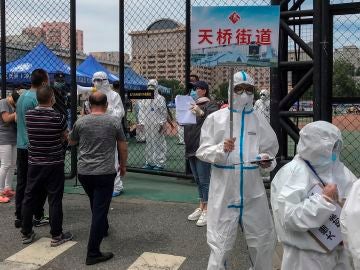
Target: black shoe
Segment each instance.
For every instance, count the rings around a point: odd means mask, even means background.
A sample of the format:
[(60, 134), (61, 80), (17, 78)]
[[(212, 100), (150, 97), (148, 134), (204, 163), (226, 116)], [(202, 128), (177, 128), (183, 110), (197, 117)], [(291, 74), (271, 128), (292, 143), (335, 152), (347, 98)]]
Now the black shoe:
[(73, 239), (73, 235), (69, 232), (65, 232), (67, 233), (62, 233), (62, 234), (56, 237), (52, 237), (51, 243), (50, 246), (52, 247), (56, 247), (64, 243)]
[(49, 223), (49, 217), (45, 216), (44, 216), (40, 219), (35, 219), (34, 217), (33, 221), (33, 225), (36, 227), (40, 227), (46, 225), (50, 224)]
[(22, 220), (20, 219), (15, 219), (14, 226), (15, 224), (15, 228), (21, 228), (22, 224)]
[(35, 237), (35, 235), (34, 231), (29, 232), (31, 233), (25, 235), (25, 233), (22, 237), (22, 243), (24, 244), (28, 244), (32, 243)]
[(101, 253), (101, 255), (94, 257), (87, 257), (86, 260), (86, 265), (93, 265), (99, 263), (104, 262), (112, 258), (113, 258), (114, 254), (110, 252), (103, 252), (105, 253)]

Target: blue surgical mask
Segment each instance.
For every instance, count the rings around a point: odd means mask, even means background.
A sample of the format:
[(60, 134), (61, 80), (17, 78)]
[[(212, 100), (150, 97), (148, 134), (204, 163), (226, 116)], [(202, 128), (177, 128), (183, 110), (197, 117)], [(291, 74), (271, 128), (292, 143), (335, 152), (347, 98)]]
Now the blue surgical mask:
[(195, 101), (199, 98), (196, 91), (195, 90), (191, 90), (190, 95)]

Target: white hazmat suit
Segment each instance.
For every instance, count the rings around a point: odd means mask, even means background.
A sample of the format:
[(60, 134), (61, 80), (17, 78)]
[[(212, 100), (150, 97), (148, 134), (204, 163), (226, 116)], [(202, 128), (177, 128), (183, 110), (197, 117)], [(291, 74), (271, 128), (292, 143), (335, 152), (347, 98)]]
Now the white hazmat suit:
[(257, 111), (258, 111), (263, 114), (263, 115), (269, 123), (270, 121), (270, 93), (268, 90), (264, 89), (263, 88), (260, 92), (260, 99), (257, 100), (254, 105), (254, 109)]
[[(233, 165), (256, 159), (263, 154), (273, 157), (278, 153), (278, 144), (276, 134), (263, 116), (253, 110), (253, 96), (244, 92), (240, 95), (233, 93), (233, 107), (221, 109), (208, 116), (203, 125), (201, 130), (200, 145), (196, 154), (199, 159), (212, 164), (211, 178), (209, 192), (207, 230), (207, 241), (211, 249), (207, 270), (226, 270), (226, 259), (234, 244), (240, 223), (243, 228), (254, 270), (271, 270), (273, 252), (275, 245), (275, 232), (262, 179), (257, 165), (246, 163), (238, 165)], [(233, 133), (236, 138), (234, 151), (229, 154), (224, 152), (224, 140), (230, 138), (230, 110), (233, 110)], [(244, 84), (255, 86), (253, 79), (244, 72), (234, 73), (234, 86)], [(272, 170), (276, 165), (275, 159), (267, 170)]]
[(144, 168), (159, 170), (163, 169), (166, 161), (166, 155), (167, 147), (164, 132), (165, 134), (165, 125), (167, 121), (167, 110), (165, 98), (159, 93), (158, 88), (158, 84), (156, 80), (153, 79), (148, 81), (148, 89), (154, 91), (154, 99), (147, 99), (143, 100), (140, 104), (139, 113), (139, 124), (144, 127), (146, 141), (145, 152), (145, 156), (146, 162)]
[(341, 245), (328, 254), (309, 233), (308, 230), (321, 227), (335, 211), (335, 206), (319, 194), (309, 195), (310, 190), (320, 181), (309, 165), (304, 161), (306, 160), (325, 184), (337, 184), (339, 199), (342, 200), (346, 198), (356, 177), (339, 160), (340, 151), (342, 142), (340, 130), (335, 126), (327, 122), (321, 121), (316, 121), (305, 126), (300, 132), (300, 137), (297, 149), (297, 154), (292, 161), (280, 169), (273, 180), (271, 186), (271, 201), (276, 230), (279, 241), (283, 243), (284, 251), (281, 270), (344, 270), (351, 269), (349, 256)]
[[(124, 108), (121, 99), (120, 95), (116, 92), (112, 90), (109, 83), (107, 75), (105, 72), (100, 71), (94, 73), (93, 76), (92, 81), (94, 85), (96, 91), (99, 91), (103, 93), (107, 96), (107, 100), (108, 104), (107, 113), (117, 118), (120, 123), (125, 114)], [(118, 171), (119, 164), (118, 163), (118, 154), (116, 149), (115, 154), (115, 166), (117, 170), (117, 175), (115, 179), (114, 186), (114, 192), (120, 193), (124, 189), (123, 184), (120, 177), (120, 173)], [(78, 85), (77, 88), (78, 95), (81, 94), (95, 91), (93, 87), (83, 87)]]
[(346, 246), (351, 253), (353, 260), (355, 270), (360, 270), (360, 232), (359, 228), (360, 218), (360, 182), (358, 179), (353, 185), (342, 211), (341, 216), (341, 223), (344, 241)]

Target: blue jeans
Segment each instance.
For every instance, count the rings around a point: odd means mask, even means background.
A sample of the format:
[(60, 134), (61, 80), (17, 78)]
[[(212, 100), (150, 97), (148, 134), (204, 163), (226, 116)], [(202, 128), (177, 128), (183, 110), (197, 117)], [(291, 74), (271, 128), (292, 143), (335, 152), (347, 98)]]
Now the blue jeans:
[(209, 188), (210, 180), (211, 164), (209, 163), (204, 162), (197, 158), (197, 157), (194, 156), (189, 158), (189, 162), (191, 169), (193, 175), (198, 186), (199, 197), (201, 202), (203, 203), (207, 203), (208, 199)]

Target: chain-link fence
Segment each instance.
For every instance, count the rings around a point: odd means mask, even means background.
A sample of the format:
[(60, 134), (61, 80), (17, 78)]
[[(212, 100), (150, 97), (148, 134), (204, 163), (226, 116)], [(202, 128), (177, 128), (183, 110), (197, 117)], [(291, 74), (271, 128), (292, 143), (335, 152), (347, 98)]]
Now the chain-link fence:
[[(155, 94), (155, 99), (126, 99), (127, 114), (126, 125), (129, 136), (129, 167), (137, 169), (144, 168), (149, 171), (161, 171), (182, 174), (186, 173), (185, 150), (182, 128), (177, 125), (175, 118), (174, 99), (177, 94), (186, 94), (189, 90), (186, 85), (187, 63), (186, 34), (186, 1), (171, 0), (145, 1), (128, 0), (124, 2), (124, 42), (125, 46), (124, 87), (126, 91), (146, 91), (148, 80), (157, 78), (159, 94)], [(20, 0), (18, 1), (5, 1), (6, 17), (5, 35), (6, 39), (6, 61), (6, 89), (8, 93), (29, 87), (29, 76), (33, 68), (46, 67), (53, 82), (56, 71), (65, 71), (69, 75), (70, 53), (70, 0), (38, 1)], [(333, 97), (359, 97), (360, 68), (359, 43), (359, 14), (333, 16), (333, 35), (334, 61), (333, 76)], [(333, 105), (333, 122), (340, 127), (343, 132), (345, 144), (343, 159), (356, 173), (359, 167), (351, 149), (356, 149), (360, 138), (356, 122), (359, 105), (342, 102)], [(194, 65), (189, 68), (189, 73), (198, 75), (200, 79), (206, 81), (210, 87), (211, 97), (221, 105), (227, 102), (227, 88), (230, 69), (226, 66), (200, 67)], [(193, 6), (269, 5), (271, 0), (193, 0), (189, 2)], [(270, 68), (238, 66), (234, 71), (245, 70), (255, 79), (257, 90), (270, 89)], [(313, 91), (311, 87), (291, 108), (292, 111), (313, 111)], [(305, 53), (289, 37), (288, 48), (288, 61), (310, 61), (309, 56)], [(305, 42), (308, 46), (312, 47), (313, 35), (313, 25), (290, 26)], [(299, 129), (314, 119), (310, 116), (306, 117), (302, 116), (291, 119)], [(290, 92), (304, 74), (297, 72), (294, 76), (288, 75), (288, 89)], [(295, 155), (296, 143), (289, 137), (287, 144), (289, 157)], [(81, 54), (83, 49), (82, 32), (77, 30), (77, 52)], [(302, 9), (313, 9), (313, 1), (305, 0)], [(66, 165), (66, 173), (71, 172), (71, 157), (67, 154)], [(333, 0), (330, 4), (351, 3), (355, 1)]]
[[(68, 118), (70, 114), (68, 99), (70, 80), (70, 1), (66, 0), (56, 0), (52, 1), (40, 0), (36, 1), (26, 0), (20, 1), (5, 1), (5, 11), (6, 23), (5, 28), (6, 44), (1, 44), (6, 47), (6, 96), (16, 91), (20, 94), (29, 89), (31, 84), (30, 80), (31, 74), (35, 69), (40, 68), (44, 69), (48, 72), (51, 84), (54, 85), (55, 77), (62, 77), (56, 80), (65, 80), (66, 85), (56, 88), (57, 106)], [(68, 177), (71, 171), (71, 163), (70, 152), (66, 153), (65, 172)], [(57, 76), (55, 74), (64, 74)]]
[[(333, 76), (332, 80), (333, 88), (333, 95), (337, 102), (333, 104), (333, 115), (332, 122), (342, 131), (343, 141), (343, 150), (341, 154), (342, 161), (348, 166), (355, 175), (360, 176), (360, 162), (357, 156), (357, 152), (360, 146), (360, 103), (353, 103), (355, 99), (359, 100), (360, 94), (360, 11), (358, 14), (344, 15), (338, 15), (333, 17), (333, 46), (334, 50), (333, 61)], [(335, 3), (349, 3), (354, 1), (334, 1)]]
[[(184, 174), (187, 170), (185, 159), (185, 150), (183, 128), (177, 125), (175, 118), (174, 100), (176, 95), (188, 93), (190, 89), (186, 86), (186, 24), (186, 1), (148, 1), (140, 7), (137, 1), (125, 1), (125, 52), (129, 54), (130, 65), (133, 70), (148, 79), (156, 79), (163, 88), (159, 89), (163, 97), (159, 96), (153, 100), (131, 100), (132, 108), (128, 113), (127, 120), (131, 131), (135, 130), (129, 140), (129, 155), (128, 166), (138, 168), (144, 168), (150, 170), (164, 170)], [(209, 84), (211, 98), (218, 102), (219, 106), (227, 102), (227, 91), (230, 68), (226, 66), (206, 67), (190, 66), (190, 72)], [(270, 89), (270, 69), (239, 66), (234, 71), (245, 70), (255, 79), (257, 89)], [(191, 6), (231, 6), (248, 5), (249, 1), (193, 0)], [(251, 5), (267, 5), (271, 2), (267, 0), (251, 1)], [(161, 130), (164, 134), (158, 132), (166, 118), (165, 128)], [(165, 98), (168, 109), (166, 113), (163, 99)]]

